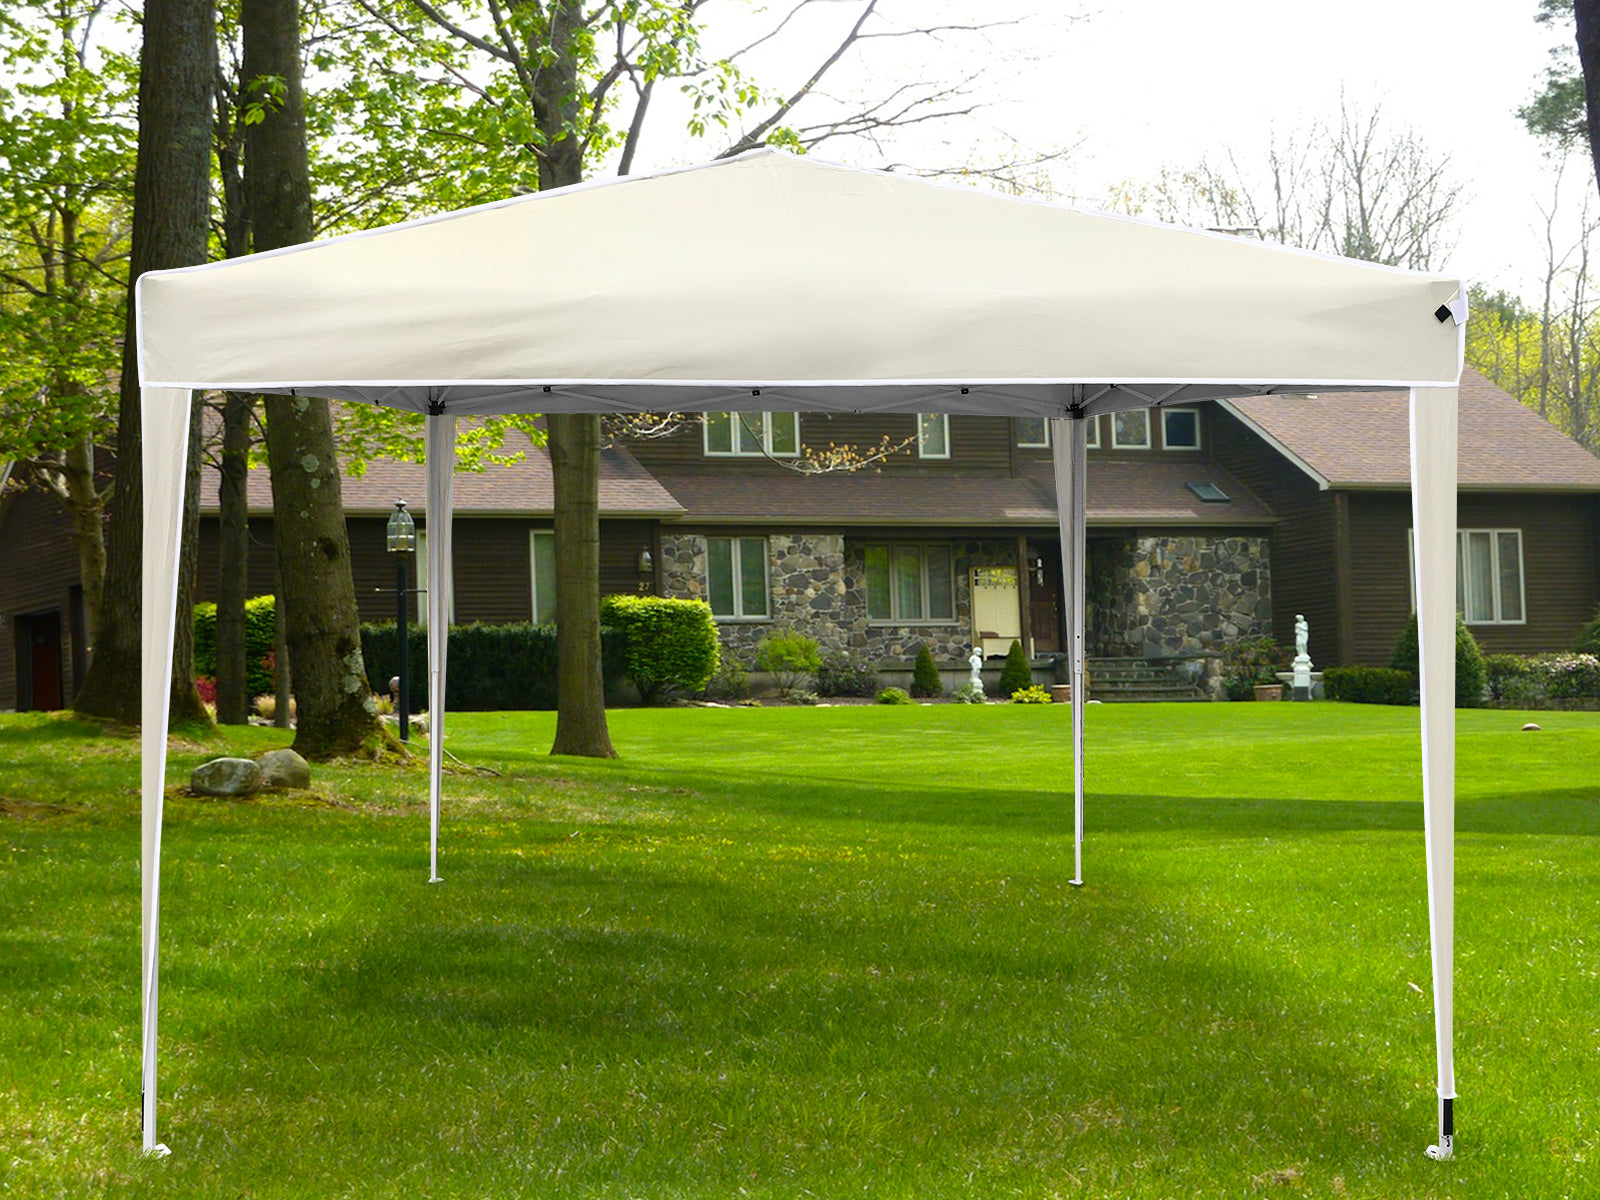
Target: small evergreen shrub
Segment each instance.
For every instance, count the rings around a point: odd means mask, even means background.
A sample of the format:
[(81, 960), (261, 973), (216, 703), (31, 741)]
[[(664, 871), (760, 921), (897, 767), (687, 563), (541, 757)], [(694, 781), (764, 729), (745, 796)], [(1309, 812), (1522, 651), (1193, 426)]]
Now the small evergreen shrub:
[[(1482, 706), (1487, 680), (1483, 655), (1465, 622), (1458, 614), (1456, 625), (1456, 708), (1472, 708)], [(1413, 613), (1395, 646), (1390, 663), (1390, 668), (1408, 672), (1415, 681), (1419, 674), (1419, 651), (1416, 613)]]
[[(273, 691), (274, 681), (275, 598), (270, 594), (248, 598), (245, 604), (246, 689), (249, 696)], [(193, 617), (195, 669), (197, 676), (215, 677), (217, 664), (216, 643), (216, 604), (207, 602), (195, 605)]]
[(1000, 694), (1008, 698), (1013, 696), (1018, 691), (1032, 685), (1032, 674), (1029, 662), (1019, 641), (1014, 640), (1007, 653), (998, 686)]
[(1574, 647), (1574, 653), (1600, 655), (1600, 607), (1597, 607), (1596, 612), (1582, 628)]
[(1328, 699), (1356, 703), (1403, 705), (1416, 703), (1415, 678), (1406, 672), (1389, 668), (1357, 666), (1353, 667), (1330, 668), (1323, 672), (1324, 693)]
[(1010, 696), (1012, 704), (1052, 704), (1053, 700), (1051, 693), (1043, 687), (1035, 685), (1019, 689)]
[(716, 673), (720, 659), (720, 645), (711, 609), (704, 601), (618, 594), (601, 599), (601, 622), (620, 631), (626, 643), (625, 670), (647, 705), (675, 692), (700, 693)]
[(816, 689), (819, 694), (825, 696), (870, 697), (876, 694), (878, 683), (878, 673), (874, 665), (851, 656), (847, 651), (826, 656), (815, 674)]
[(963, 686), (954, 693), (954, 698), (956, 702), (964, 704), (983, 704), (988, 701), (982, 688), (970, 682)]
[(907, 705), (915, 703), (907, 692), (897, 687), (888, 687), (879, 692), (876, 698), (878, 704), (891, 705)]
[(800, 690), (823, 667), (818, 642), (814, 638), (798, 632), (772, 632), (761, 642), (756, 659), (756, 669), (771, 673), (781, 693), (788, 697)]
[(916, 697), (929, 698), (941, 696), (944, 692), (943, 681), (928, 646), (924, 644), (919, 651), (914, 664), (911, 694)]

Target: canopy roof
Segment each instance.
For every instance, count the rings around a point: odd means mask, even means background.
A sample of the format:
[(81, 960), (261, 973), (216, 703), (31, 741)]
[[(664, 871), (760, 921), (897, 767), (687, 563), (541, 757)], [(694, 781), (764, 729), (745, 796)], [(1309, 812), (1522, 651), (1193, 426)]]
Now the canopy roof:
[(140, 373), (145, 385), (307, 393), (423, 411), (442, 400), (450, 413), (675, 410), (929, 411), (1055, 415), (1287, 390), (1454, 385), (1459, 375), (1459, 328), (1442, 306), (1465, 316), (1459, 280), (1307, 253), (1221, 234), (1178, 228), (765, 151), (685, 170), (571, 187), (247, 258), (143, 276), (139, 282)]

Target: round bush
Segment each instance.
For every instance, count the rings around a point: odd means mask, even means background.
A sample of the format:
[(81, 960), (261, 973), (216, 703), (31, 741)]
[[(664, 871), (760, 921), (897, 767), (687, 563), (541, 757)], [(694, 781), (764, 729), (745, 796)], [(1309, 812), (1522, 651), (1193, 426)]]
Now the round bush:
[(908, 705), (914, 703), (909, 694), (905, 691), (897, 687), (888, 687), (879, 692), (877, 696), (877, 703), (888, 705)]

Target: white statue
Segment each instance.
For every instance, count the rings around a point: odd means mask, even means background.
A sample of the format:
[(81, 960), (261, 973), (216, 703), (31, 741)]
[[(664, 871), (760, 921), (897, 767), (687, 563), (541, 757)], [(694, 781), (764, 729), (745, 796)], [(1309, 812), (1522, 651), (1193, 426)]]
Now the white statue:
[(982, 694), (984, 690), (981, 675), (981, 671), (984, 660), (981, 651), (975, 650), (969, 658), (969, 665), (971, 670), (970, 681), (970, 686), (976, 689), (978, 693)]
[(1308, 623), (1302, 614), (1297, 614), (1295, 620), (1295, 642), (1297, 658), (1308, 658), (1308, 644), (1309, 628)]
[(1312, 675), (1312, 662), (1308, 653), (1309, 626), (1303, 614), (1297, 614), (1295, 621), (1295, 637), (1296, 655), (1291, 665), (1292, 671), (1292, 685), (1295, 700), (1311, 699)]

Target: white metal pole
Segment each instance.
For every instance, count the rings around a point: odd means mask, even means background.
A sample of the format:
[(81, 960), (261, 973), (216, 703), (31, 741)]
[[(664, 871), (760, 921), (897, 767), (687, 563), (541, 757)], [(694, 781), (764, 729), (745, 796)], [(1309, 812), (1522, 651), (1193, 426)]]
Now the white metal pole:
[(1455, 582), (1457, 547), (1457, 455), (1458, 389), (1453, 387), (1411, 389), (1411, 461), (1421, 703), (1425, 834), (1439, 1108), (1439, 1141), (1427, 1150), (1434, 1159), (1449, 1159), (1453, 1152), (1453, 1102), (1456, 1097), (1453, 1064), (1453, 956), (1455, 769)]
[(1082, 859), (1084, 804), (1084, 735), (1086, 594), (1085, 589), (1086, 477), (1087, 429), (1085, 417), (1081, 413), (1070, 419), (1055, 419), (1051, 424), (1063, 573), (1063, 596), (1067, 609), (1069, 675), (1071, 687), (1071, 711), (1074, 789), (1074, 874), (1070, 882), (1077, 887), (1083, 884)]
[(141, 392), (142, 483), (143, 505), (141, 619), (141, 861), (142, 1152), (162, 1157), (171, 1152), (157, 1140), (157, 1049), (161, 837), (178, 567), (191, 402), (189, 389), (145, 388)]
[(430, 865), (430, 884), (442, 881), (438, 873), (438, 846), (442, 790), (443, 743), (445, 730), (445, 690), (451, 593), (453, 589), (451, 540), (453, 507), (453, 477), (455, 462), (455, 417), (444, 414), (442, 402), (425, 418), (425, 451), (428, 493), (425, 513), (426, 522), (428, 640)]

